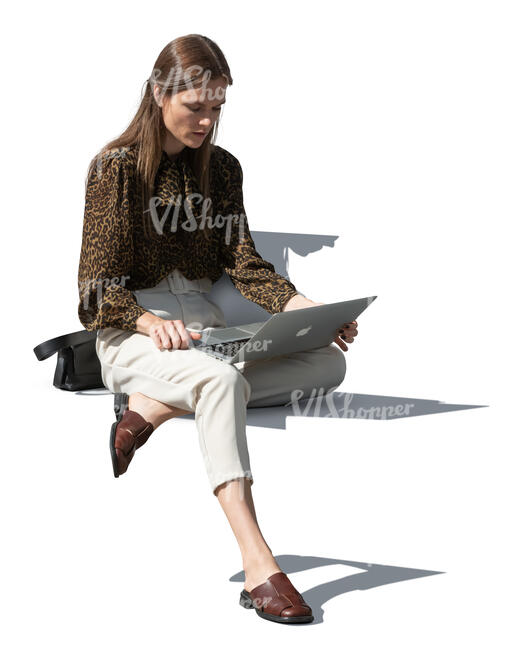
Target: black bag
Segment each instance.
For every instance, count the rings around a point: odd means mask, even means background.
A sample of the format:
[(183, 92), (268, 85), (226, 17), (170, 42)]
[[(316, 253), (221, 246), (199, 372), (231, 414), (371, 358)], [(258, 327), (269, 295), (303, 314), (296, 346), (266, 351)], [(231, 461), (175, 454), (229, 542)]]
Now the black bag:
[(74, 391), (101, 388), (106, 388), (103, 383), (101, 373), (101, 366), (96, 351), (96, 339), (97, 331), (89, 331), (84, 329), (79, 331), (57, 337), (44, 342), (34, 348), (34, 352), (38, 360), (43, 360), (58, 352), (57, 364), (54, 376), (53, 385), (59, 389)]

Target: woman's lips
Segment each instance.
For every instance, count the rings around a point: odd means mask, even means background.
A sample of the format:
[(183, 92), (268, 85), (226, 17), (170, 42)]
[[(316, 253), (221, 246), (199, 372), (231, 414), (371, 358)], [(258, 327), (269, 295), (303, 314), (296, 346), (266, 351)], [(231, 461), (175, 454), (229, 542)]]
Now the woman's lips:
[(192, 132), (196, 135), (200, 136), (204, 136), (207, 134), (203, 132)]

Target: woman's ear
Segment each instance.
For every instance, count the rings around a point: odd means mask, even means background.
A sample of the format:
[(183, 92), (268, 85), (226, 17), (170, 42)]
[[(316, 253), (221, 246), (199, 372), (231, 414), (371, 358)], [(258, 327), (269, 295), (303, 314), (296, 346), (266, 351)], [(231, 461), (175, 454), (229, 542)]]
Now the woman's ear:
[(157, 101), (158, 106), (162, 107), (163, 105), (163, 97), (160, 91), (161, 91), (160, 86), (159, 88), (158, 84), (154, 84), (153, 89), (153, 93), (156, 103)]

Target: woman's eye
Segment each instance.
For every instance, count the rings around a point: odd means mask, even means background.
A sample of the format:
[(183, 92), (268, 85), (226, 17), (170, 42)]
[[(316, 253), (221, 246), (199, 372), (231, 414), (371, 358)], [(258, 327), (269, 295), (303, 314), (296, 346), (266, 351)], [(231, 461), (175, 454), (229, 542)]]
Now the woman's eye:
[[(200, 110), (198, 106), (198, 108), (194, 108), (190, 107), (188, 108), (193, 112), (198, 112)], [(221, 106), (217, 107), (213, 107), (215, 108), (212, 110), (221, 111)]]

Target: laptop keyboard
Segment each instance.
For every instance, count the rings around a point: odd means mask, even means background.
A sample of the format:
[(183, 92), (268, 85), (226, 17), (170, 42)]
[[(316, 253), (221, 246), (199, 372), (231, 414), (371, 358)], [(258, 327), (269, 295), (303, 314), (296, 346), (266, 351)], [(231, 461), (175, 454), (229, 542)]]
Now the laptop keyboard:
[(229, 357), (233, 357), (240, 349), (249, 339), (249, 338), (228, 342), (209, 345), (202, 346), (198, 346), (198, 349), (203, 350), (212, 350), (225, 355)]

